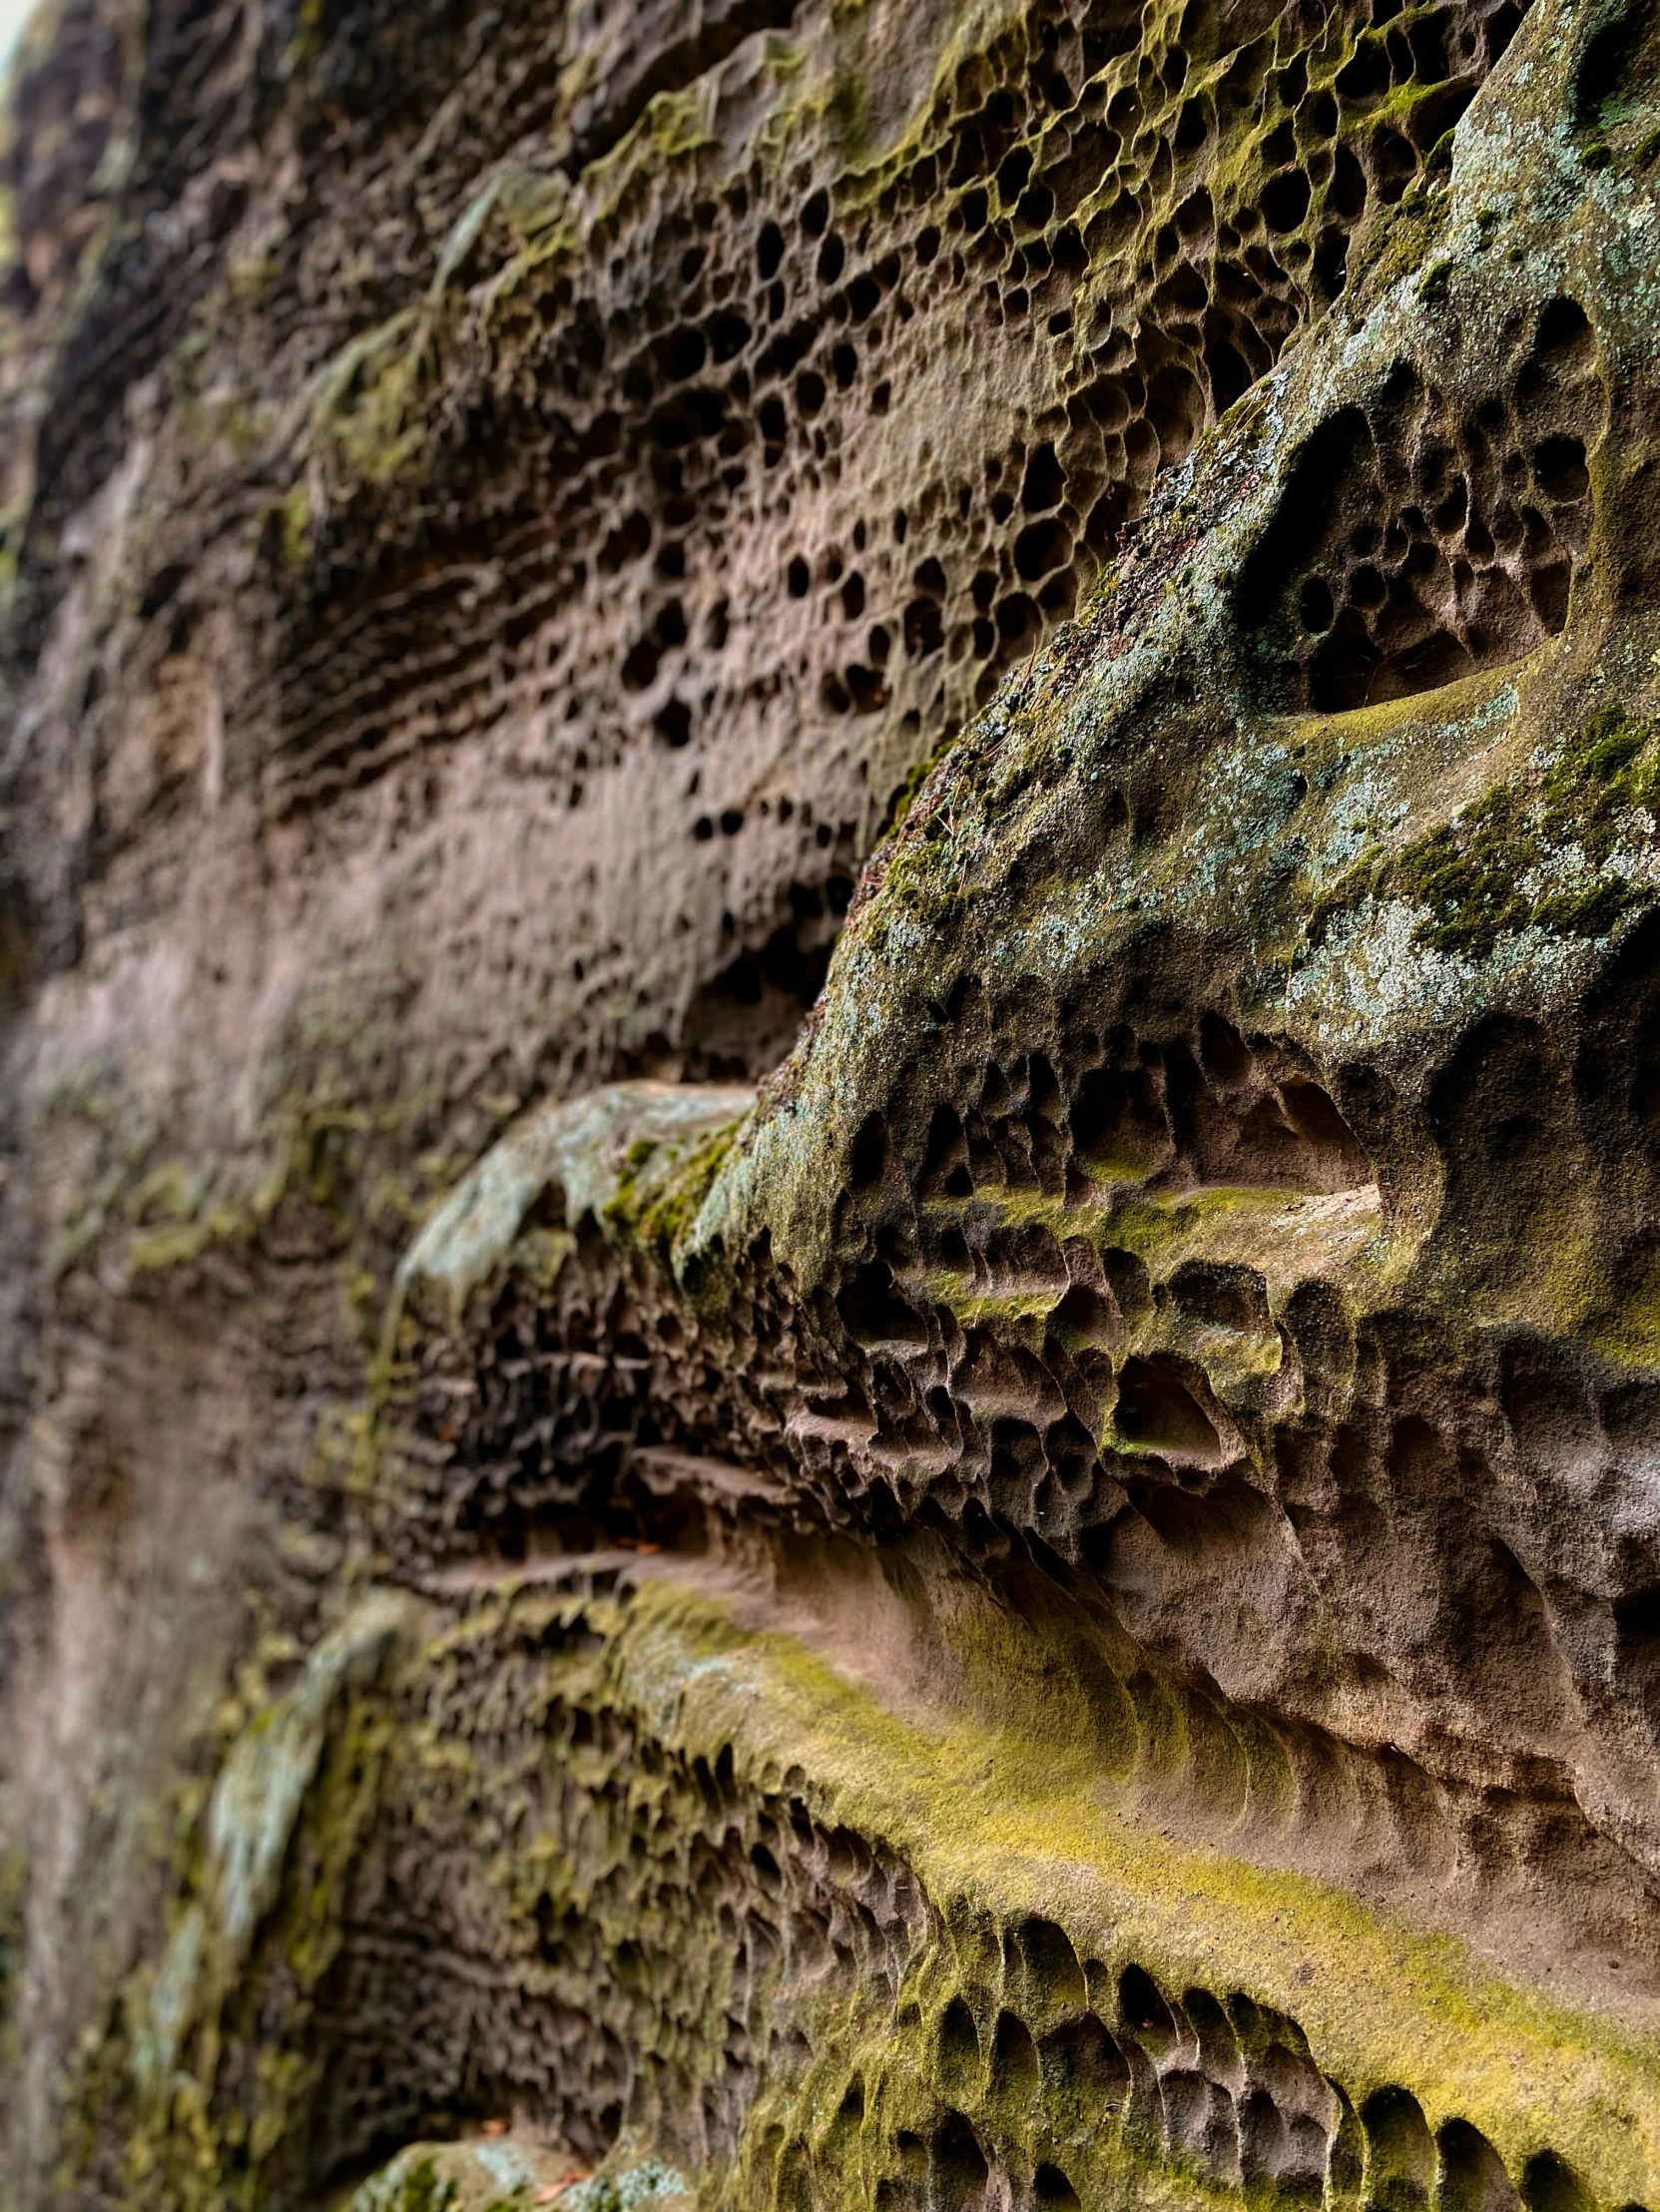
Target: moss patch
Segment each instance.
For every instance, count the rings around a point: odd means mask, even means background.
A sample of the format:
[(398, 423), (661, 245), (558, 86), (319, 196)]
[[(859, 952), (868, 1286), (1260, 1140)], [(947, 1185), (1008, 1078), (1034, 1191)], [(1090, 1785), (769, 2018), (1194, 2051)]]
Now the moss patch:
[(1641, 886), (1607, 867), (1622, 843), (1652, 832), (1652, 810), (1660, 777), (1653, 722), (1608, 709), (1592, 717), (1565, 743), (1543, 777), (1489, 791), (1453, 820), (1391, 853), (1376, 847), (1319, 896), (1311, 912), (1308, 943), (1322, 944), (1336, 920), (1373, 898), (1398, 896), (1423, 910), (1413, 929), (1416, 943), (1476, 961), (1490, 957), (1502, 939), (1532, 925), (1557, 936), (1603, 937), (1644, 894)]
[(1516, 2172), (1547, 2144), (1573, 2160), (1599, 2199), (1650, 2195), (1660, 2182), (1660, 2045), (1496, 1979), (1449, 1938), (1427, 1936), (1328, 1885), (1175, 1843), (1116, 1812), (1100, 1787), (1097, 1749), (1049, 1686), (1023, 1725), (915, 1727), (883, 1709), (802, 1647), (776, 1634), (748, 1638), (704, 1601), (648, 1584), (620, 1652), (625, 1681), (650, 1708), (672, 1700), (674, 1739), (707, 1754), (741, 1741), (751, 1758), (805, 1765), (821, 1809), (900, 1848), (937, 1899), (960, 1897), (1010, 1923), (1037, 1912), (1062, 1922), (1081, 1955), (1099, 1955), (1114, 1973), (1135, 1962), (1168, 1986), (1239, 1990), (1300, 2019), (1323, 2066), (1343, 2079), (1357, 2105), (1377, 2088), (1403, 2084), (1435, 2123), (1458, 2115), (1479, 2125)]

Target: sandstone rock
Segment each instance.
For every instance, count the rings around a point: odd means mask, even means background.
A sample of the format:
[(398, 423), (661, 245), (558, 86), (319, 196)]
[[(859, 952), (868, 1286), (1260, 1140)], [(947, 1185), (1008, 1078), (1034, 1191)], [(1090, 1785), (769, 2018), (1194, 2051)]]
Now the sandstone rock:
[(646, 2203), (967, 2212), (1223, 2203), (1626, 2212), (1660, 2200), (1660, 19), (1649, 0), (934, 4), (298, 7), (66, 0), (31, 32), (14, 79), (5, 326), (3, 1471), (0, 1481), (0, 2204), (172, 2208)]

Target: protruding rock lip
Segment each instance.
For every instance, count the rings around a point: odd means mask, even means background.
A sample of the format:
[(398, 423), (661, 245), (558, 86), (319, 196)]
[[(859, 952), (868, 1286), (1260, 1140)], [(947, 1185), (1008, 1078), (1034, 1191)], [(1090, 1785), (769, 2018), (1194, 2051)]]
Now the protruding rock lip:
[(478, 1161), (424, 1225), (396, 1271), (393, 1305), (398, 1309), (416, 1285), (429, 1285), (447, 1299), (455, 1314), (504, 1259), (531, 1210), (550, 1189), (559, 1188), (567, 1221), (602, 1216), (633, 1163), (636, 1189), (648, 1196), (680, 1149), (736, 1122), (752, 1109), (756, 1093), (747, 1086), (678, 1086), (644, 1080), (607, 1086), (577, 1099), (546, 1104), (527, 1113)]

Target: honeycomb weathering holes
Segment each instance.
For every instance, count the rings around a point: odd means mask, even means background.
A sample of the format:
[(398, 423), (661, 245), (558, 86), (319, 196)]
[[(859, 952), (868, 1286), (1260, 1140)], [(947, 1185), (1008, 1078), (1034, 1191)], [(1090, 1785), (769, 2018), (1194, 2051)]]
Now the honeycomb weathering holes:
[[(1286, 2200), (1582, 2211), (1579, 2177), (1485, 2102), (1515, 2171), (1425, 2083), (1423, 2049), (1385, 2008), (1346, 2096), (1297, 2027), (1231, 1988), (1258, 1975), (1237, 1888), (1219, 1903), (1214, 1991), (1129, 1960), (1132, 1922), (1070, 1881), (1033, 1888), (1073, 1930), (922, 1897), (862, 1770), (857, 1801), (881, 1844), (823, 1828), (835, 1792), (804, 1723), (797, 1772), (700, 1691), (706, 1758), (666, 1744), (607, 1651), (645, 1573), (716, 1580), (652, 1549), (842, 1561), (895, 1528), (964, 1603), (989, 1589), (1090, 1725), (1087, 1779), (1240, 1846), (1366, 1868), (1365, 1893), (1454, 1867), (1453, 1912), (1529, 1892), (1583, 1954), (1629, 1912), (1624, 1869), (1564, 1757), (1556, 1711), (1652, 1726), (1660, 1614), (1654, 1557), (1614, 1549), (1580, 1570), (1540, 1535), (1619, 1528), (1652, 1456), (1654, 1386), (1542, 1332), (1509, 1330), (1483, 1377), (1450, 1301), (1447, 1344), (1366, 1271), (1384, 1243), (1369, 1141), (1444, 1167), (1441, 1219), (1502, 1288), (1514, 1261), (1472, 1232), (1529, 1208), (1558, 1248), (1562, 1176), (1603, 1202), (1557, 1138), (1604, 1110), (1619, 1147), (1628, 1053), (1597, 1086), (1554, 1040), (1586, 1034), (1574, 1002), (1537, 1009), (1541, 1039), (1478, 1033), (1448, 1092), (1387, 1097), (1193, 1005), (1198, 991), (1268, 1007), (1239, 936), (1146, 952), (1148, 916), (1062, 1009), (1064, 959), (1017, 983), (982, 949), (980, 1009), (866, 1049), (822, 1136), (811, 1293), (757, 1239), (671, 1287), (661, 1262), (717, 1143), (645, 1213), (638, 1153), (604, 1221), (540, 1210), (452, 1336), (411, 1306), (360, 1483), (260, 1438), (257, 1480), (295, 1522), (422, 1591), (409, 1667), (357, 1668), (329, 1732), (249, 1970), (210, 1944), (196, 2011), (160, 2093), (236, 2165), (269, 2121), (294, 1989), (295, 2060), (326, 2106), (319, 2156), (510, 2108), (600, 2149), (636, 2120), (669, 2151), (758, 2153), (757, 2201), (808, 2212), (851, 2169), (884, 2212), (1097, 2204), (1136, 2157)], [(623, 916), (608, 955), (550, 929), (586, 1002), (549, 1009), (549, 1035), (629, 991), (657, 1073), (752, 1072), (801, 1018), (886, 791), (1052, 622), (1166, 467), (1340, 289), (1510, 29), (1502, 7), (1131, 10), (1042, 0), (882, 143), (903, 152), (851, 182), (763, 42), (706, 100), (715, 128), (623, 158), (507, 280), (507, 192), (436, 287), (340, 190), (377, 119), (348, 112), (303, 253), (315, 359), (362, 332), (347, 432), (395, 430), (397, 462), (319, 427), (313, 477), (342, 499), (259, 586), (295, 617), (258, 744), (291, 853), (432, 833), (407, 883), (441, 865), (439, 786), (550, 808), (579, 868), (636, 778), (660, 858), (666, 931), (698, 936), (660, 992)], [(1533, 307), (1483, 388), (1427, 352), (1325, 427), (1295, 485), (1329, 497), (1254, 608), (1265, 651), (1301, 703), (1355, 705), (1510, 656), (1561, 626), (1600, 478), (1603, 395), (1585, 317), (1562, 299)], [(196, 1255), (135, 1313), (240, 1266), (282, 1270), (280, 1388), (297, 1422), (363, 1378), (350, 1319), (324, 1315), (361, 1222), (350, 1194), (324, 1230)], [(784, 17), (778, 0), (695, 0), (705, 30), (608, 85), (571, 162), (614, 142), (644, 101)], [(159, 563), (111, 620), (176, 618), (175, 656), (226, 572)], [(1581, 125), (1618, 138), (1631, 39), (1584, 71)], [(464, 429), (465, 460), (396, 416), (406, 368)], [(187, 1936), (225, 1899), (194, 1850), (166, 1926)], [(1318, 1663), (1271, 1583), (1292, 1557), (1322, 1609)], [(386, 167), (441, 239), (453, 171)], [(1176, 778), (1113, 826), (1142, 843), (1182, 827)], [(359, 985), (330, 986), (379, 1083), (380, 1025)], [(419, 345), (387, 367), (397, 278), (422, 302)], [(328, 226), (375, 265), (359, 292), (329, 263)], [(244, 333), (292, 313), (290, 261)], [(383, 932), (391, 953), (441, 944), (442, 919)], [(1308, 2003), (1324, 2031), (1342, 2007), (1344, 1959)], [(322, 1564), (292, 1664), (339, 1590)], [(742, 102), (768, 119), (766, 162), (751, 165)], [(439, 1040), (410, 1021), (406, 1091)], [(541, 95), (511, 51), (528, 146)], [(944, 407), (926, 369), (968, 363)], [(463, 99), (473, 158), (501, 155)], [(1598, 1514), (1550, 1494), (1566, 1469)], [(499, 1002), (515, 1027), (541, 978)]]
[(1225, 1457), (1217, 1427), (1198, 1401), (1191, 1381), (1183, 1376), (1177, 1363), (1136, 1357), (1126, 1362), (1119, 1374), (1115, 1433), (1129, 1448), (1155, 1450), (1177, 1465), (1212, 1466)]
[[(1135, 1253), (1102, 1245), (1098, 1200), (1113, 1176), (1080, 1194), (1071, 1177), (1072, 1120), (1088, 1074), (1139, 1071), (1142, 1122), (1164, 1129), (1150, 1181), (1192, 1191), (1229, 1163), (1278, 1165), (1283, 1192), (1345, 1190), (1369, 1165), (1359, 1139), (1311, 1072), (1213, 1012), (1177, 1038), (1069, 1018), (1018, 1054), (1003, 1036), (1002, 1008), (964, 1006), (949, 1097), (920, 1129), (895, 1112), (861, 1121), (837, 1254), (833, 1357), (807, 1422), (790, 1438), (777, 1417), (746, 1432), (826, 1510), (867, 1526), (894, 1512), (951, 1535), (966, 1555), (1094, 1560), (1094, 1539), (1141, 1516), (1183, 1551), (1265, 1500), (1205, 1459), (1206, 1379), (1173, 1344), (1218, 1332), (1243, 1345), (1275, 1328), (1264, 1279), (1246, 1263), (1190, 1260), (1156, 1283)], [(782, 1928), (801, 1893), (792, 1821), (743, 1837), (698, 1881), (736, 1880), (749, 1903), (733, 1919), (755, 1970), (828, 1947), (848, 1972), (867, 1954), (899, 2016), (923, 1987), (923, 2052), (940, 2100), (916, 2133), (893, 2127), (866, 2048), (856, 2099), (843, 2076), (827, 2104), (873, 2155), (892, 2205), (985, 2199), (1044, 2168), (1046, 2202), (1090, 2201), (1089, 2146), (1099, 2139), (1197, 2163), (1220, 2180), (1354, 2194), (1369, 2175), (1392, 2203), (1438, 2189), (1449, 2203), (1579, 2212), (1577, 2177), (1543, 2152), (1513, 2176), (1468, 2120), (1431, 2121), (1404, 2087), (1372, 2088), (1359, 2108), (1318, 2068), (1298, 2027), (1236, 1992), (1170, 1989), (1137, 1963), (1104, 1971), (1053, 1921), (1028, 1919), (970, 1949), (954, 1936), (952, 1975), (923, 1984), (905, 1976), (929, 1951), (914, 1913), (880, 1951), (837, 1936), (835, 1913), (814, 1903), (788, 1939)], [(567, 1529), (635, 1527), (658, 1541), (693, 1541), (700, 1446), (741, 1426), (741, 1409), (711, 1404), (710, 1390), (755, 1391), (802, 1350), (787, 1296), (766, 1270), (740, 1280), (733, 1311), (740, 1337), (715, 1376), (694, 1335), (664, 1336), (650, 1279), (590, 1236), (553, 1291), (497, 1301), (447, 1476), (438, 1453), (416, 1461), (453, 1504), (457, 1469), (476, 1485), (457, 1532), (564, 1497), (577, 1501)], [(1411, 1401), (1411, 1373), (1390, 1375), (1385, 1400), (1322, 1432), (1337, 1492), (1403, 1504), (1387, 1544), (1441, 1500), (1464, 1521), (1468, 1502), (1448, 1496), (1446, 1469), (1456, 1441), (1432, 1409)], [(1345, 1358), (1345, 1317), (1314, 1285), (1285, 1308), (1310, 1400)], [(791, 2112), (781, 2087), (817, 2062), (808, 2034), (772, 2046), (779, 2173), (798, 2161), (804, 2189), (830, 2138)], [(1497, 1400), (1518, 1436), (1557, 1433), (1572, 1381), (1525, 1364), (1522, 1346)], [(1100, 1362), (1051, 1339), (1062, 1306), (1082, 1289), (1113, 1348)], [(1143, 1424), (1114, 1495), (1100, 1489), (1097, 1445), (1117, 1382), (1120, 1429)], [(1656, 1607), (1635, 1587), (1619, 1618), (1629, 1644), (1652, 1638)], [(1500, 1559), (1493, 1618), (1513, 1614), (1527, 1581), (1513, 1558)], [(960, 1326), (928, 1294), (946, 1264), (965, 1275)], [(844, 1833), (827, 1844), (830, 1871), (843, 1881), (863, 1863)], [(740, 1796), (720, 1763), (707, 1786), (722, 1808)], [(1175, 1332), (1170, 1344), (1122, 1338), (1149, 1324)], [(442, 1517), (428, 1498), (411, 1522), (429, 1535)], [(1024, 1330), (1027, 1301), (1047, 1308), (1051, 1323)], [(1127, 1509), (1134, 1457), (1149, 1485)], [(1539, 1653), (1523, 1636), (1517, 1651), (1536, 1674)], [(1280, 1146), (1261, 1149), (1266, 1106)], [(1461, 1617), (1487, 1617), (1467, 1588)], [(435, 1412), (442, 1378), (422, 1383)], [(1319, 1765), (1313, 1742), (1286, 1747)], [(1467, 1527), (1459, 1556), (1477, 1572)], [(731, 2118), (712, 2108), (711, 2141)]]
[[(792, 881), (787, 896), (741, 938), (736, 917), (729, 913), (722, 924), (729, 957), (713, 978), (695, 992), (673, 1035), (654, 1035), (630, 1063), (630, 1072), (670, 1066), (683, 1081), (753, 1081), (785, 1060), (822, 988), (833, 943), (854, 891), (848, 839), (844, 834), (822, 858), (833, 863), (820, 881)], [(719, 823), (710, 822), (710, 834), (737, 835), (743, 819), (724, 814)]]
[[(1144, 1259), (1115, 1239), (1116, 1198), (1172, 1198), (1203, 1191), (1322, 1196), (1371, 1187), (1375, 1172), (1360, 1141), (1310, 1072), (1211, 1013), (1190, 1039), (1144, 1040), (1123, 1024), (1103, 1033), (1072, 1024), (1043, 1050), (974, 1049), (943, 1075), (948, 1094), (919, 1128), (914, 1105), (865, 1115), (849, 1140), (831, 1295), (817, 1313), (831, 1364), (823, 1382), (805, 1375), (806, 1422), (766, 1416), (778, 1478), (819, 1497), (832, 1517), (882, 1515), (876, 1484), (902, 1515), (930, 1517), (971, 1555), (1026, 1529), (1059, 1554), (1088, 1563), (1118, 1482), (1213, 1482), (1244, 1449), (1236, 1415), (1216, 1396), (1204, 1366), (1206, 1345), (1278, 1347), (1265, 1279), (1249, 1265), (1189, 1261), (1156, 1286)], [(435, 1375), (423, 1400), (422, 1429), (449, 1442), (418, 1477), (427, 1504), (405, 1529), (429, 1563), (448, 1554), (523, 1552), (562, 1526), (566, 1543), (652, 1527), (671, 1540), (693, 1542), (707, 1506), (695, 1468), (713, 1426), (745, 1428), (743, 1374), (787, 1372), (797, 1356), (789, 1296), (759, 1273), (743, 1305), (745, 1341), (726, 1413), (714, 1413), (705, 1355), (661, 1297), (597, 1248), (540, 1304), (506, 1293), (471, 1382), (457, 1395)], [(1292, 1301), (1313, 1360), (1342, 1364), (1342, 1324)], [(1052, 1983), (1057, 1973), (1037, 1923), (1021, 1936), (1030, 1976)]]
[[(931, 1915), (910, 1870), (881, 1847), (816, 1821), (800, 1798), (773, 1791), (745, 1797), (728, 1746), (713, 1761), (668, 1748), (617, 1708), (555, 1691), (540, 1715), (543, 1736), (566, 1754), (563, 1788), (549, 1814), (567, 1847), (581, 1850), (595, 1908), (628, 1936), (597, 1938), (543, 1870), (526, 1870), (523, 1935), (533, 1946), (527, 1987), (504, 1987), (499, 1956), (482, 1975), (459, 1928), (428, 1923), (438, 1887), (429, 1879), (408, 1887), (407, 1839), (393, 1820), (388, 1847), (359, 1887), (360, 1910), (320, 1990), (325, 2030), (355, 2023), (325, 2071), (314, 2141), (316, 2171), (329, 2171), (450, 2106), (457, 2049), (466, 2051), (467, 2103), (521, 2108), (591, 2157), (610, 2147), (625, 2112), (671, 2108), (700, 2156), (732, 2152), (762, 2060), (786, 2075), (814, 2056), (807, 2035), (781, 2026), (794, 1996), (895, 1989), (926, 1936)], [(686, 2064), (685, 2023), (697, 2019), (707, 1950), (712, 1939), (730, 1975), (719, 2074), (702, 2078)], [(508, 1674), (532, 1659), (555, 1670), (596, 1641), (578, 1614), (494, 1647)], [(673, 1818), (640, 1819), (639, 1773), (648, 1774)], [(455, 1838), (427, 1836), (425, 1870), (444, 1869)], [(664, 1905), (674, 1901), (682, 1941), (668, 1942)], [(467, 1672), (465, 1661), (447, 1671), (452, 1695)], [(861, 2108), (850, 2086), (843, 2107), (855, 2123)]]
[(1469, 673), (1517, 660), (1565, 626), (1573, 564), (1588, 546), (1595, 514), (1588, 458), (1604, 428), (1608, 402), (1588, 321), (1575, 300), (1556, 296), (1512, 334), (1503, 381), (1481, 391), (1442, 389), (1402, 362), (1368, 402), (1339, 409), (1313, 434), (1294, 463), (1278, 513), (1240, 580), (1240, 615), (1260, 636), (1266, 664), (1291, 704), (1325, 712), (1349, 710), (1437, 687)]
[[(388, 513), (380, 566), (334, 565), (346, 539), (325, 518), (278, 677), (275, 805), (302, 809), (468, 732), (512, 728), (515, 769), (576, 810), (644, 744), (678, 774), (687, 836), (744, 877), (738, 934), (764, 941), (777, 884), (815, 879), (817, 818), (793, 784), (812, 772), (862, 856), (891, 789), (1023, 658), (1145, 502), (1155, 473), (1261, 374), (1345, 279), (1349, 240), (1373, 210), (1394, 201), (1504, 47), (1519, 17), (1509, 0), (1469, 0), (1405, 15), (1356, 0), (1339, 15), (1196, 4), (1162, 29), (1102, 0), (1042, 0), (1006, 37), (957, 66), (898, 155), (854, 190), (814, 146), (734, 175), (697, 158), (659, 164), (594, 218), (585, 265), (526, 275), (502, 300), (476, 397), (492, 437), (432, 448), (416, 549), (398, 552), (403, 522)], [(1572, 425), (1538, 431), (1540, 516), (1571, 537)], [(929, 363), (993, 351), (1008, 373), (960, 382), (942, 419)], [(706, 66), (776, 8), (712, 14), (709, 51), (677, 53), (675, 71)], [(634, 62), (596, 96), (601, 137), (635, 112)], [(1480, 585), (1466, 619), (1483, 636), (1519, 620), (1494, 583)], [(597, 1022), (617, 995), (612, 963), (589, 953), (582, 992)], [(514, 243), (492, 216), (457, 282)], [(1555, 590), (1534, 560), (1535, 620), (1555, 620)], [(697, 939), (704, 988), (732, 956)], [(487, 512), (487, 533), (447, 525), (446, 514)], [(770, 788), (752, 792), (756, 756), (774, 761)]]

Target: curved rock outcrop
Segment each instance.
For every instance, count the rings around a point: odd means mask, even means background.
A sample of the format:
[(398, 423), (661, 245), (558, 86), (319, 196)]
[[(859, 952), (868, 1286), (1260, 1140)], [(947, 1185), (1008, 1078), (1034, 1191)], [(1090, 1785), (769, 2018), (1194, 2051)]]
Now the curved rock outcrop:
[(1660, 2194), (1660, 1073), (1658, 25), (1652, 5), (866, 8), (152, 10), (70, 0), (16, 68), (7, 341), (5, 1470), (0, 1495), (0, 2061), (10, 2206), (731, 2206), (940, 2212), (1315, 2202), (1367, 2212), (1635, 2212)]

